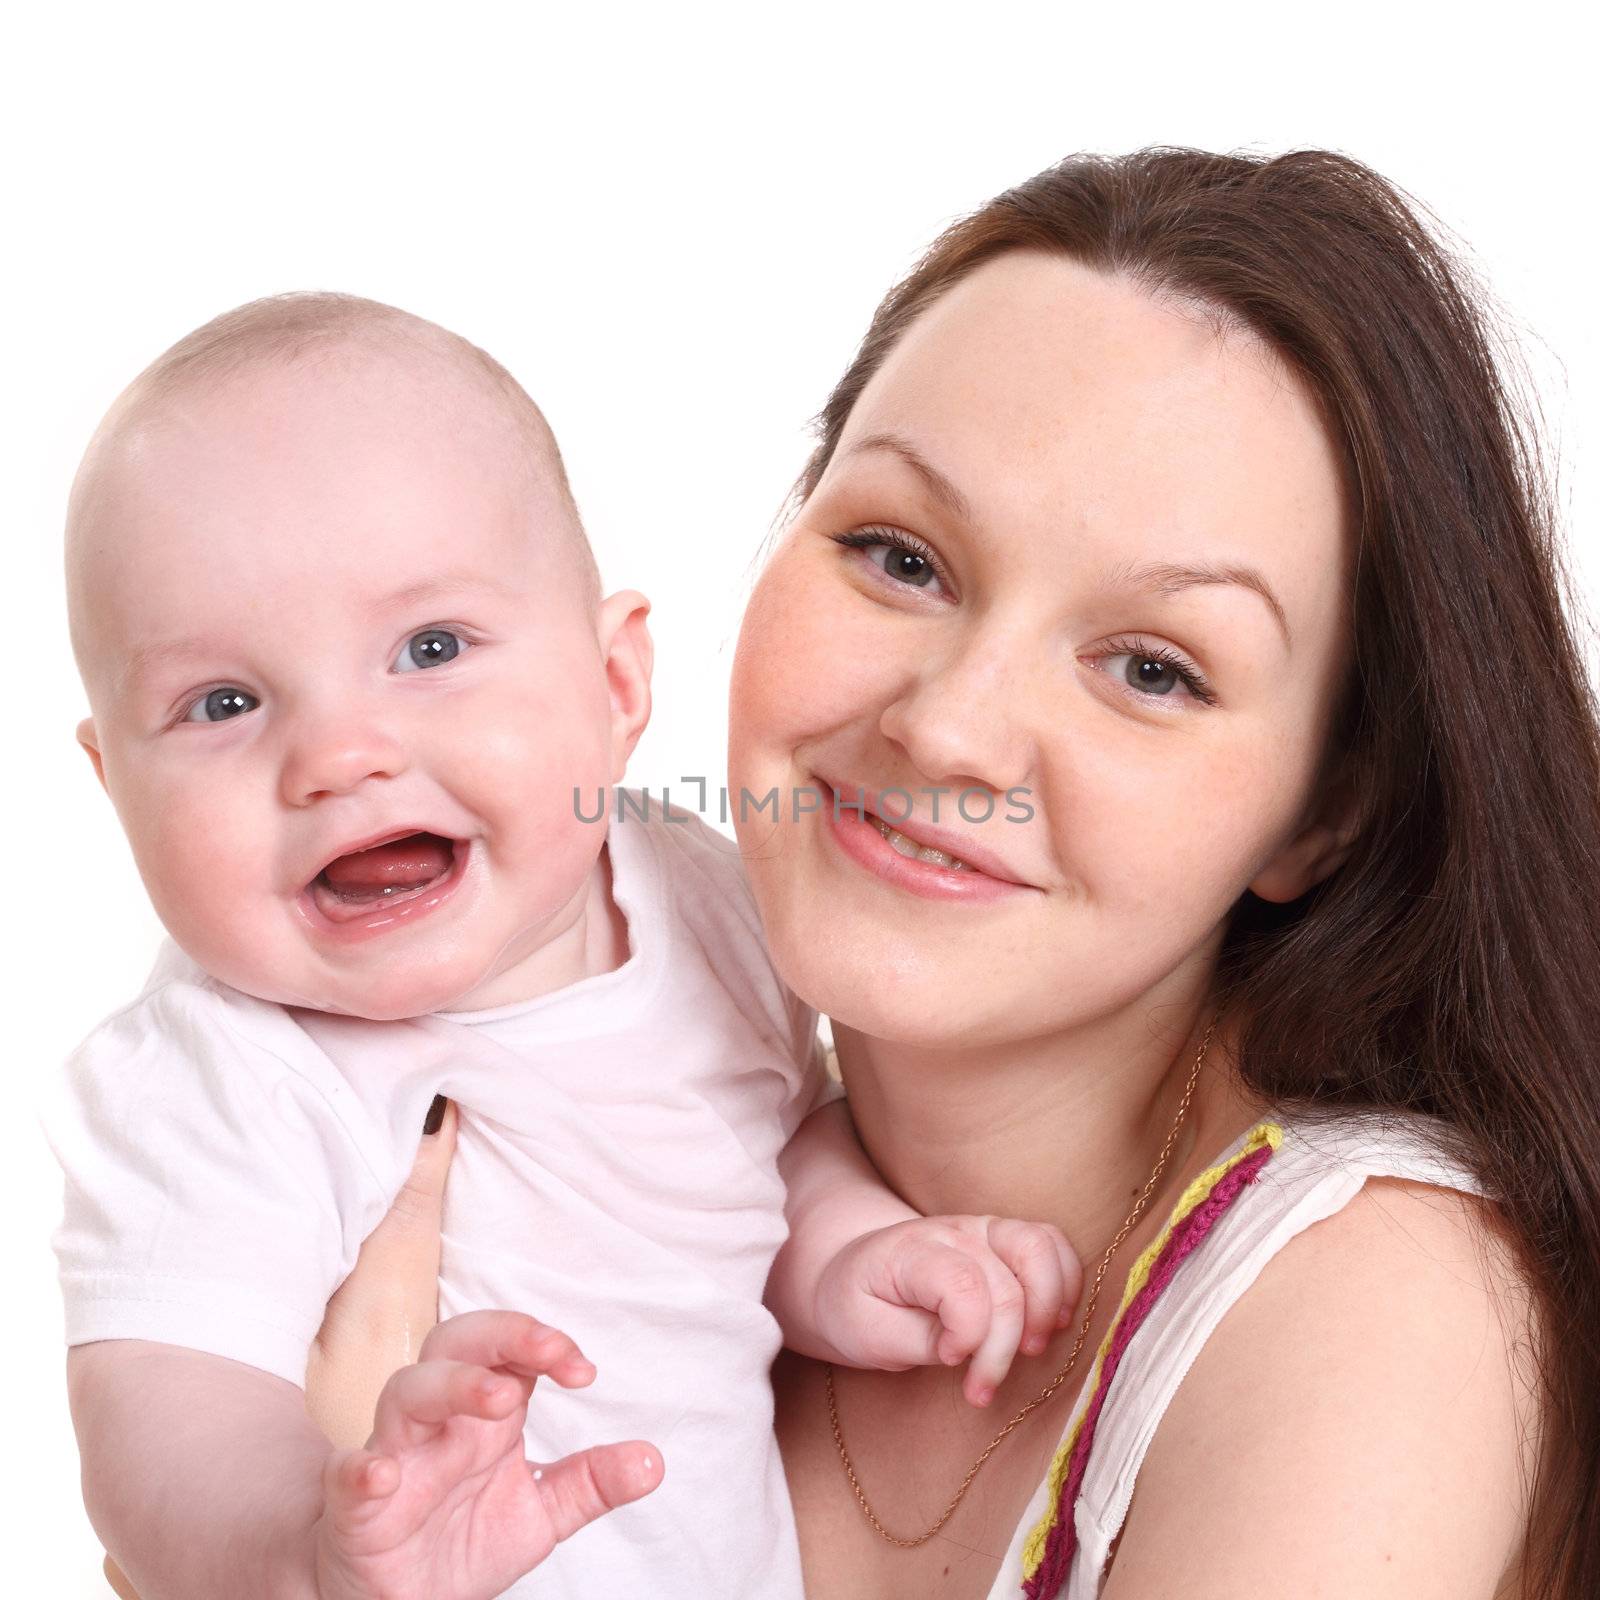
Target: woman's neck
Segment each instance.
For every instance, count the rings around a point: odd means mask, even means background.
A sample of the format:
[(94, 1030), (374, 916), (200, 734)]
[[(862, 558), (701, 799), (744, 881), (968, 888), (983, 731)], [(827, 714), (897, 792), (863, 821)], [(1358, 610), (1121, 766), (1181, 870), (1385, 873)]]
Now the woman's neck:
[[(1211, 1013), (1196, 1006), (1178, 1013), (1172, 1030), (1153, 1036), (1147, 1007), (1061, 1035), (992, 1047), (927, 1048), (874, 1039), (836, 1023), (835, 1040), (857, 1133), (879, 1172), (896, 1192), (923, 1214), (994, 1214), (1056, 1223), (1083, 1256), (1105, 1249), (1138, 1199), (1167, 1141)], [(1146, 1211), (1161, 1210), (1196, 1159), (1207, 1162), (1247, 1129), (1263, 1109), (1237, 1082), (1229, 1032), (1219, 1025), (1211, 1039), (1187, 1114)]]

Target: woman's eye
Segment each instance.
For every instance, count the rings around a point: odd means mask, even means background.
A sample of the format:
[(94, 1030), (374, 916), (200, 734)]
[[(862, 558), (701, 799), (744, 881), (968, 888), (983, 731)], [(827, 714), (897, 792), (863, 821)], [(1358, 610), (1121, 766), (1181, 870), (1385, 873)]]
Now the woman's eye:
[(232, 685), (213, 690), (194, 702), (183, 719), (188, 722), (219, 722), (232, 719), (257, 708), (260, 703), (255, 697)]
[(833, 536), (836, 543), (862, 551), (870, 561), (895, 582), (920, 589), (940, 587), (937, 570), (932, 555), (910, 536), (885, 529), (865, 529)]
[(1195, 699), (1206, 704), (1214, 703), (1214, 696), (1205, 680), (1196, 668), (1175, 654), (1159, 647), (1132, 649), (1123, 644), (1112, 653), (1102, 656), (1103, 668), (1114, 680), (1148, 698), (1169, 697), (1181, 686)]
[(468, 647), (467, 642), (458, 635), (446, 629), (428, 629), (413, 635), (400, 652), (394, 664), (394, 671), (408, 672), (438, 666), (453, 660)]

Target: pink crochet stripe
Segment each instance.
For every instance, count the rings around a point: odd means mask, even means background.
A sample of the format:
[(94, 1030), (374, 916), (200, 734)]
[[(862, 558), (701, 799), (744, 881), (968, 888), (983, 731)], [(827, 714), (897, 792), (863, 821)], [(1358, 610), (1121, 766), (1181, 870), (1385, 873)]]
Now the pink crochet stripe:
[(1044, 1600), (1057, 1595), (1066, 1580), (1077, 1540), (1072, 1512), (1084, 1476), (1098, 1418), (1125, 1349), (1183, 1260), (1202, 1240), (1247, 1184), (1253, 1181), (1272, 1154), (1272, 1146), (1264, 1146), (1234, 1165), (1219, 1179), (1208, 1196), (1174, 1227), (1145, 1284), (1124, 1312), (1106, 1356), (1095, 1393), (1087, 1406), (1040, 1565), (1022, 1587), (1029, 1600)]

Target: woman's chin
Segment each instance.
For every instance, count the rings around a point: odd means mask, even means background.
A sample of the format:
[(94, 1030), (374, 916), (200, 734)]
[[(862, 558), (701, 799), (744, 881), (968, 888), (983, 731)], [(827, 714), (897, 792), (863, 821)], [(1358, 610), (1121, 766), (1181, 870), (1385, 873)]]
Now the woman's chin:
[(1017, 1010), (1009, 1005), (995, 1005), (993, 993), (975, 993), (966, 985), (952, 986), (947, 971), (913, 970), (886, 960), (840, 961), (840, 951), (813, 948), (795, 962), (779, 961), (779, 969), (795, 993), (837, 1024), (869, 1037), (924, 1050), (980, 1045), (1017, 1036)]

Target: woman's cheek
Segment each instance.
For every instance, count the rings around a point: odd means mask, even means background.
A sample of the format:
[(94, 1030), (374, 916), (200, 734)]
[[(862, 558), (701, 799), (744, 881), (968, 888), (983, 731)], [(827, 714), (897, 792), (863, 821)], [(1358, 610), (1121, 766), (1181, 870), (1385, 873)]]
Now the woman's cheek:
[(773, 587), (770, 571), (751, 598), (741, 627), (730, 678), (729, 719), (729, 774), (733, 790), (756, 785), (768, 751), (784, 740), (792, 713), (782, 693), (782, 683), (793, 674), (792, 642), (776, 624)]
[(781, 759), (809, 741), (816, 741), (849, 722), (875, 720), (893, 696), (896, 681), (894, 641), (884, 627), (881, 613), (833, 575), (823, 574), (802, 582), (799, 574), (770, 571), (748, 608), (735, 661), (730, 700), (730, 755), (740, 761), (758, 752)]

